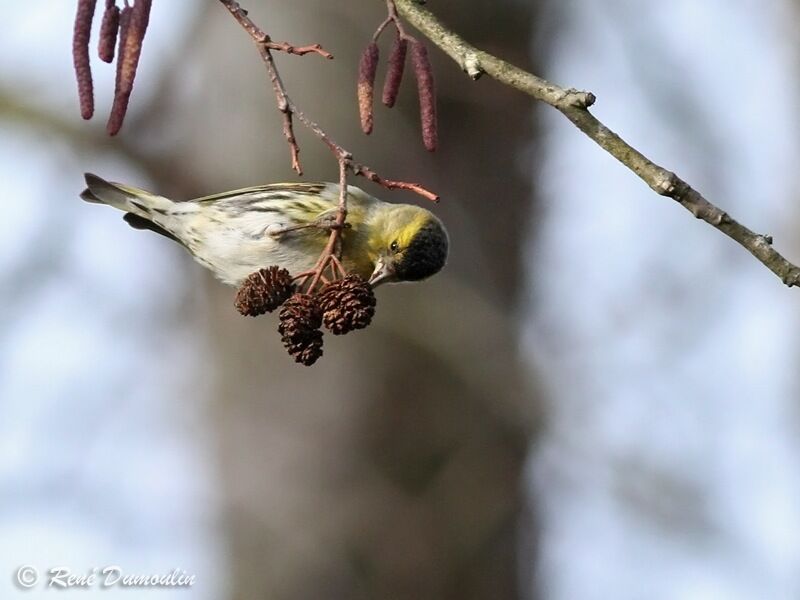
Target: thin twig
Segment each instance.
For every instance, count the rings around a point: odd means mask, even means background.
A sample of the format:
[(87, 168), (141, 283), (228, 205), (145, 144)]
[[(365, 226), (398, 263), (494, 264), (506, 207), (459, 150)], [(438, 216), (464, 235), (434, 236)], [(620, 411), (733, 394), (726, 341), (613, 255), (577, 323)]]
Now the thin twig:
[(772, 237), (754, 232), (735, 220), (727, 213), (713, 204), (674, 173), (656, 164), (626, 142), (592, 114), (588, 109), (595, 101), (595, 96), (590, 93), (560, 87), (472, 46), (443, 24), (430, 12), (414, 0), (386, 0), (395, 5), (400, 15), (445, 52), (474, 80), (484, 73), (557, 109), (585, 134), (643, 180), (658, 194), (672, 198), (698, 218), (719, 230), (745, 248), (789, 287), (800, 285), (800, 267), (788, 261), (772, 247)]
[(378, 27), (373, 36), (373, 40), (376, 41), (383, 31), (390, 23), (394, 25), (400, 38), (410, 41), (416, 41), (414, 37), (409, 34), (406, 30), (403, 22), (398, 15), (397, 8), (393, 0), (386, 0), (387, 12), (388, 14), (386, 18)]
[(319, 44), (315, 44), (297, 47), (292, 45), (287, 42), (282, 42), (264, 41), (264, 45), (270, 49), (300, 56), (310, 53), (315, 53), (327, 59), (334, 59), (334, 55), (327, 51)]
[(388, 180), (381, 177), (367, 166), (354, 163), (351, 163), (351, 169), (355, 174), (363, 177), (387, 189), (399, 189), (411, 191), (433, 202), (439, 202), (439, 196), (419, 184), (410, 182)]

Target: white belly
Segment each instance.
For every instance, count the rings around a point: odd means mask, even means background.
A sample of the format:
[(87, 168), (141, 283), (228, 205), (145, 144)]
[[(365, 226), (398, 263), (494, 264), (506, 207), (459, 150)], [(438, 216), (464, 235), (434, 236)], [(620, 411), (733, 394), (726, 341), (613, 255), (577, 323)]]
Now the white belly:
[(268, 230), (274, 231), (275, 227), (284, 225), (278, 213), (269, 212), (265, 213), (253, 212), (237, 217), (224, 216), (213, 210), (194, 211), (192, 215), (185, 214), (169, 223), (163, 224), (182, 240), (197, 262), (211, 270), (219, 280), (231, 285), (238, 285), (249, 275), (259, 269), (275, 265), (288, 269), (292, 276), (313, 268), (327, 236), (320, 230), (309, 230), (290, 233), (279, 236), (271, 235)]

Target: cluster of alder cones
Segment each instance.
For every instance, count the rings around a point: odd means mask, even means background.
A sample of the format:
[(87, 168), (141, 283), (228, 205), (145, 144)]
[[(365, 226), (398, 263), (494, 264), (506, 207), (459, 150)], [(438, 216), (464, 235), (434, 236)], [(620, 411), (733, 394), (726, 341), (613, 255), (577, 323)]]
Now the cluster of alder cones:
[(376, 301), (372, 288), (365, 280), (357, 275), (351, 274), (327, 284), (316, 294), (303, 293), (297, 289), (289, 272), (275, 265), (253, 273), (244, 280), (237, 293), (235, 301), (236, 309), (244, 316), (256, 316), (273, 311), (280, 307), (278, 332), (287, 351), (299, 363), (309, 366), (322, 356), (323, 336), (322, 325), (336, 336), (368, 326), (374, 316)]
[[(152, 0), (135, 0), (133, 6), (126, 0), (121, 10), (114, 0), (105, 0), (105, 9), (102, 20), (97, 51), (99, 58), (106, 63), (113, 62), (116, 48), (116, 77), (114, 98), (107, 126), (108, 135), (116, 135), (122, 126), (132, 91), (143, 41), (149, 21)], [(85, 119), (90, 119), (94, 113), (94, 94), (90, 58), (90, 37), (97, 0), (78, 0), (73, 37), (73, 59), (78, 87), (81, 115)]]

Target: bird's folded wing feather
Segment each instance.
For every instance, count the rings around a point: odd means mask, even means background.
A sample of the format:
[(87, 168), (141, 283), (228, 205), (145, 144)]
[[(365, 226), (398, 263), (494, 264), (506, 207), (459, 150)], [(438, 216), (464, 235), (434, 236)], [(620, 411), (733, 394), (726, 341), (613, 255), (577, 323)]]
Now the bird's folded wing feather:
[(315, 197), (327, 200), (329, 184), (323, 183), (279, 183), (256, 186), (234, 190), (202, 197), (192, 201), (203, 204), (209, 204), (224, 200), (235, 198), (249, 199), (255, 201), (264, 199), (289, 200), (298, 196)]

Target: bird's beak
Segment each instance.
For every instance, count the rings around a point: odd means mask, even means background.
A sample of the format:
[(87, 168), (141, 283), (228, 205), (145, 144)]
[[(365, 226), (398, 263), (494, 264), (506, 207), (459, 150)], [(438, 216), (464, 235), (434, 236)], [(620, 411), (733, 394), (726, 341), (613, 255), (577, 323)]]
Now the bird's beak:
[(393, 266), (382, 258), (379, 258), (372, 274), (369, 279), (369, 284), (373, 287), (385, 282), (392, 281), (395, 275)]

